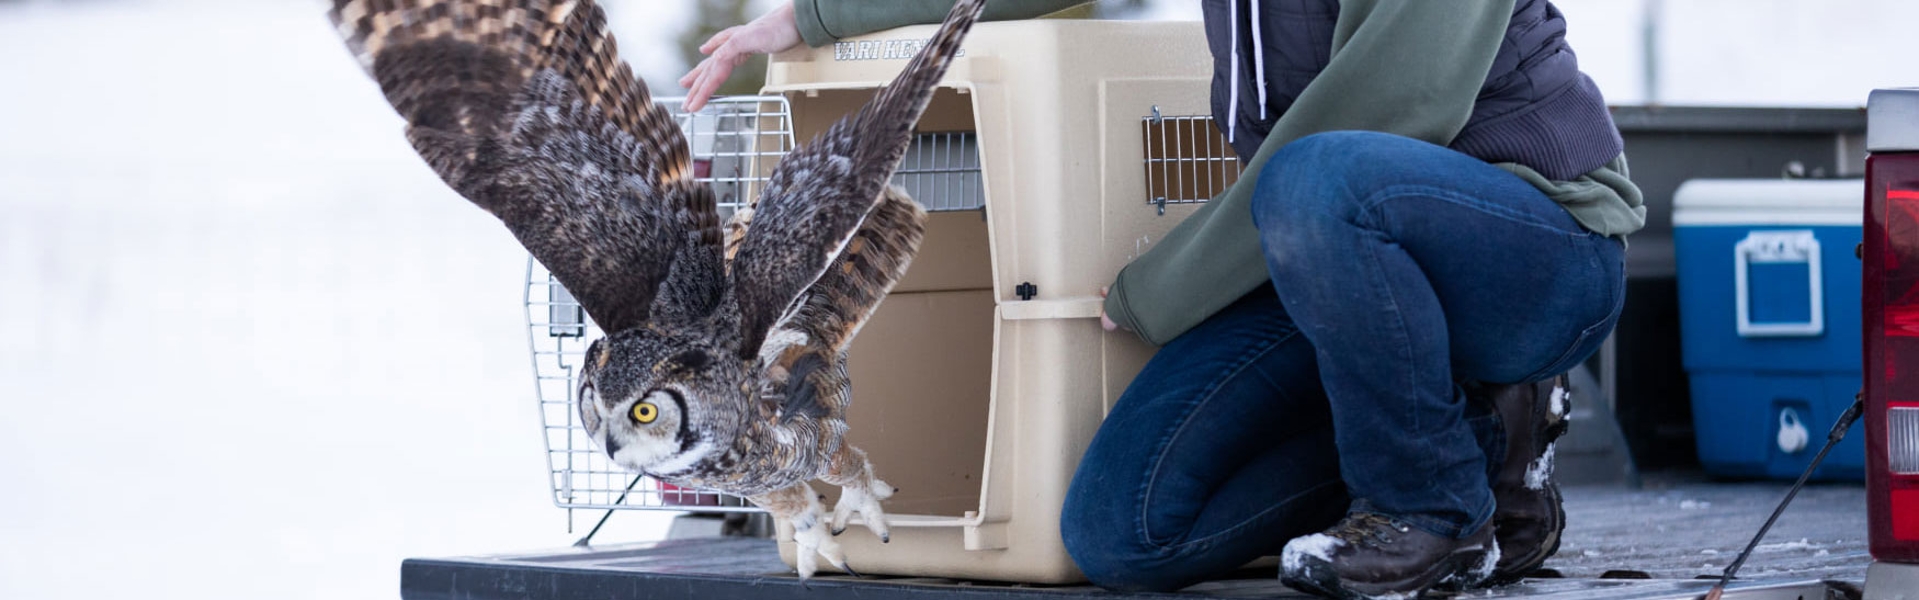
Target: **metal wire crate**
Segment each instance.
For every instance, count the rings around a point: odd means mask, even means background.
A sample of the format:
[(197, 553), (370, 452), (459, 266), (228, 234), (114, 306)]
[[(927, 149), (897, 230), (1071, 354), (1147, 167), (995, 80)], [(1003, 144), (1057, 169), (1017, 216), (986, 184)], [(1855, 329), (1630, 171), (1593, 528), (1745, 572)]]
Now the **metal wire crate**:
[(1164, 205), (1205, 202), (1231, 186), (1240, 177), (1241, 165), (1234, 150), (1215, 126), (1211, 116), (1163, 116), (1155, 106), (1152, 115), (1142, 118), (1144, 172), (1148, 194), (1147, 203), (1160, 206), (1163, 212)]
[[(603, 335), (575, 300), (538, 261), (529, 257), (524, 300), (554, 502), (562, 508), (689, 510), (713, 512), (750, 512), (759, 510), (738, 497), (702, 491), (682, 489), (633, 473), (611, 462), (587, 436), (572, 405), (578, 388), (577, 376), (587, 344)], [(679, 110), (681, 98), (658, 100), (673, 113), (690, 145), (696, 179), (713, 187), (724, 218), (760, 193), (777, 161), (794, 148), (790, 107), (782, 96), (715, 98), (701, 112), (689, 114)], [(931, 211), (972, 210), (985, 206), (976, 138), (972, 132), (918, 133), (893, 181)]]
[(784, 97), (774, 96), (713, 98), (699, 113), (685, 113), (681, 108), (683, 98), (665, 98), (657, 101), (673, 113), (690, 145), (696, 179), (709, 185), (714, 191), (723, 219), (760, 193), (778, 161), (795, 147), (790, 106)]

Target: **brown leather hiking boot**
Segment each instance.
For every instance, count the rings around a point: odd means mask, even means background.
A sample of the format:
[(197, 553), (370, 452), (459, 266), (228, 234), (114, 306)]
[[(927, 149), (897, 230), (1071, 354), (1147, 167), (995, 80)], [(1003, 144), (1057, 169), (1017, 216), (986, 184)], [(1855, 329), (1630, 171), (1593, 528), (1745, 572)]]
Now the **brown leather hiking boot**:
[(1491, 522), (1464, 539), (1456, 540), (1434, 535), (1382, 514), (1356, 511), (1325, 532), (1294, 538), (1282, 551), (1281, 581), (1291, 588), (1345, 600), (1414, 598), (1434, 586), (1472, 587), (1489, 576), (1498, 551), (1493, 539)]
[(1570, 404), (1568, 375), (1562, 374), (1550, 379), (1532, 384), (1482, 385), (1468, 394), (1490, 401), (1501, 419), (1507, 440), (1506, 457), (1491, 485), (1497, 505), (1493, 520), (1500, 555), (1488, 585), (1498, 585), (1518, 581), (1541, 565), (1558, 550), (1566, 519), (1559, 490), (1552, 478), (1554, 443), (1567, 429)]

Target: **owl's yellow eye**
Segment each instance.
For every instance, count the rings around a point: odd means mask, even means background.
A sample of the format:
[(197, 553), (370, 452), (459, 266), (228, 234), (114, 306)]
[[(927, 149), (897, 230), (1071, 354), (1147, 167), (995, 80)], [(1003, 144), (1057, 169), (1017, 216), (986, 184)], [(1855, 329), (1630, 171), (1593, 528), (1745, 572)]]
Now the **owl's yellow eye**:
[(648, 424), (656, 420), (659, 415), (658, 406), (651, 402), (640, 402), (633, 405), (630, 413), (634, 421), (641, 424)]

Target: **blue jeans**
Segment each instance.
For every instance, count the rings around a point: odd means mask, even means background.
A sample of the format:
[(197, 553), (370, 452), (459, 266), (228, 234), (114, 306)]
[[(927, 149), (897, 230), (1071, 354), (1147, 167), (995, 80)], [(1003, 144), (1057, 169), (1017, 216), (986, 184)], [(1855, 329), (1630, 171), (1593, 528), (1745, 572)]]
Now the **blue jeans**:
[(1252, 207), (1274, 286), (1253, 292), (1162, 348), (1118, 400), (1083, 457), (1062, 510), (1062, 535), (1068, 550), (1093, 583), (1121, 590), (1174, 590), (1278, 552), (1293, 537), (1326, 529), (1351, 509), (1389, 514), (1436, 535), (1462, 539), (1488, 523), (1495, 507), (1488, 480), (1505, 454), (1502, 428), (1490, 407), (1467, 401), (1458, 381), (1513, 383), (1537, 381), (1570, 369), (1592, 353), (1615, 325), (1624, 296), (1623, 242), (1588, 232), (1534, 186), (1483, 161), (1431, 144), (1381, 133), (1334, 132), (1305, 137), (1277, 151), (1260, 175)]

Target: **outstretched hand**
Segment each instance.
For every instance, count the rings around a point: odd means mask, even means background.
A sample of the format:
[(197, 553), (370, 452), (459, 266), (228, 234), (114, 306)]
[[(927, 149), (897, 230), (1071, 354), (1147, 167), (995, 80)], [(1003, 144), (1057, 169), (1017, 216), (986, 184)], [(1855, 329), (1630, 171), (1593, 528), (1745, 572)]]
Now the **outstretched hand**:
[(746, 24), (728, 28), (719, 32), (700, 46), (699, 51), (708, 56), (680, 79), (678, 83), (688, 90), (683, 108), (688, 112), (697, 111), (705, 104), (736, 67), (755, 54), (772, 54), (798, 46), (803, 42), (796, 24), (794, 5), (787, 1), (764, 15)]

